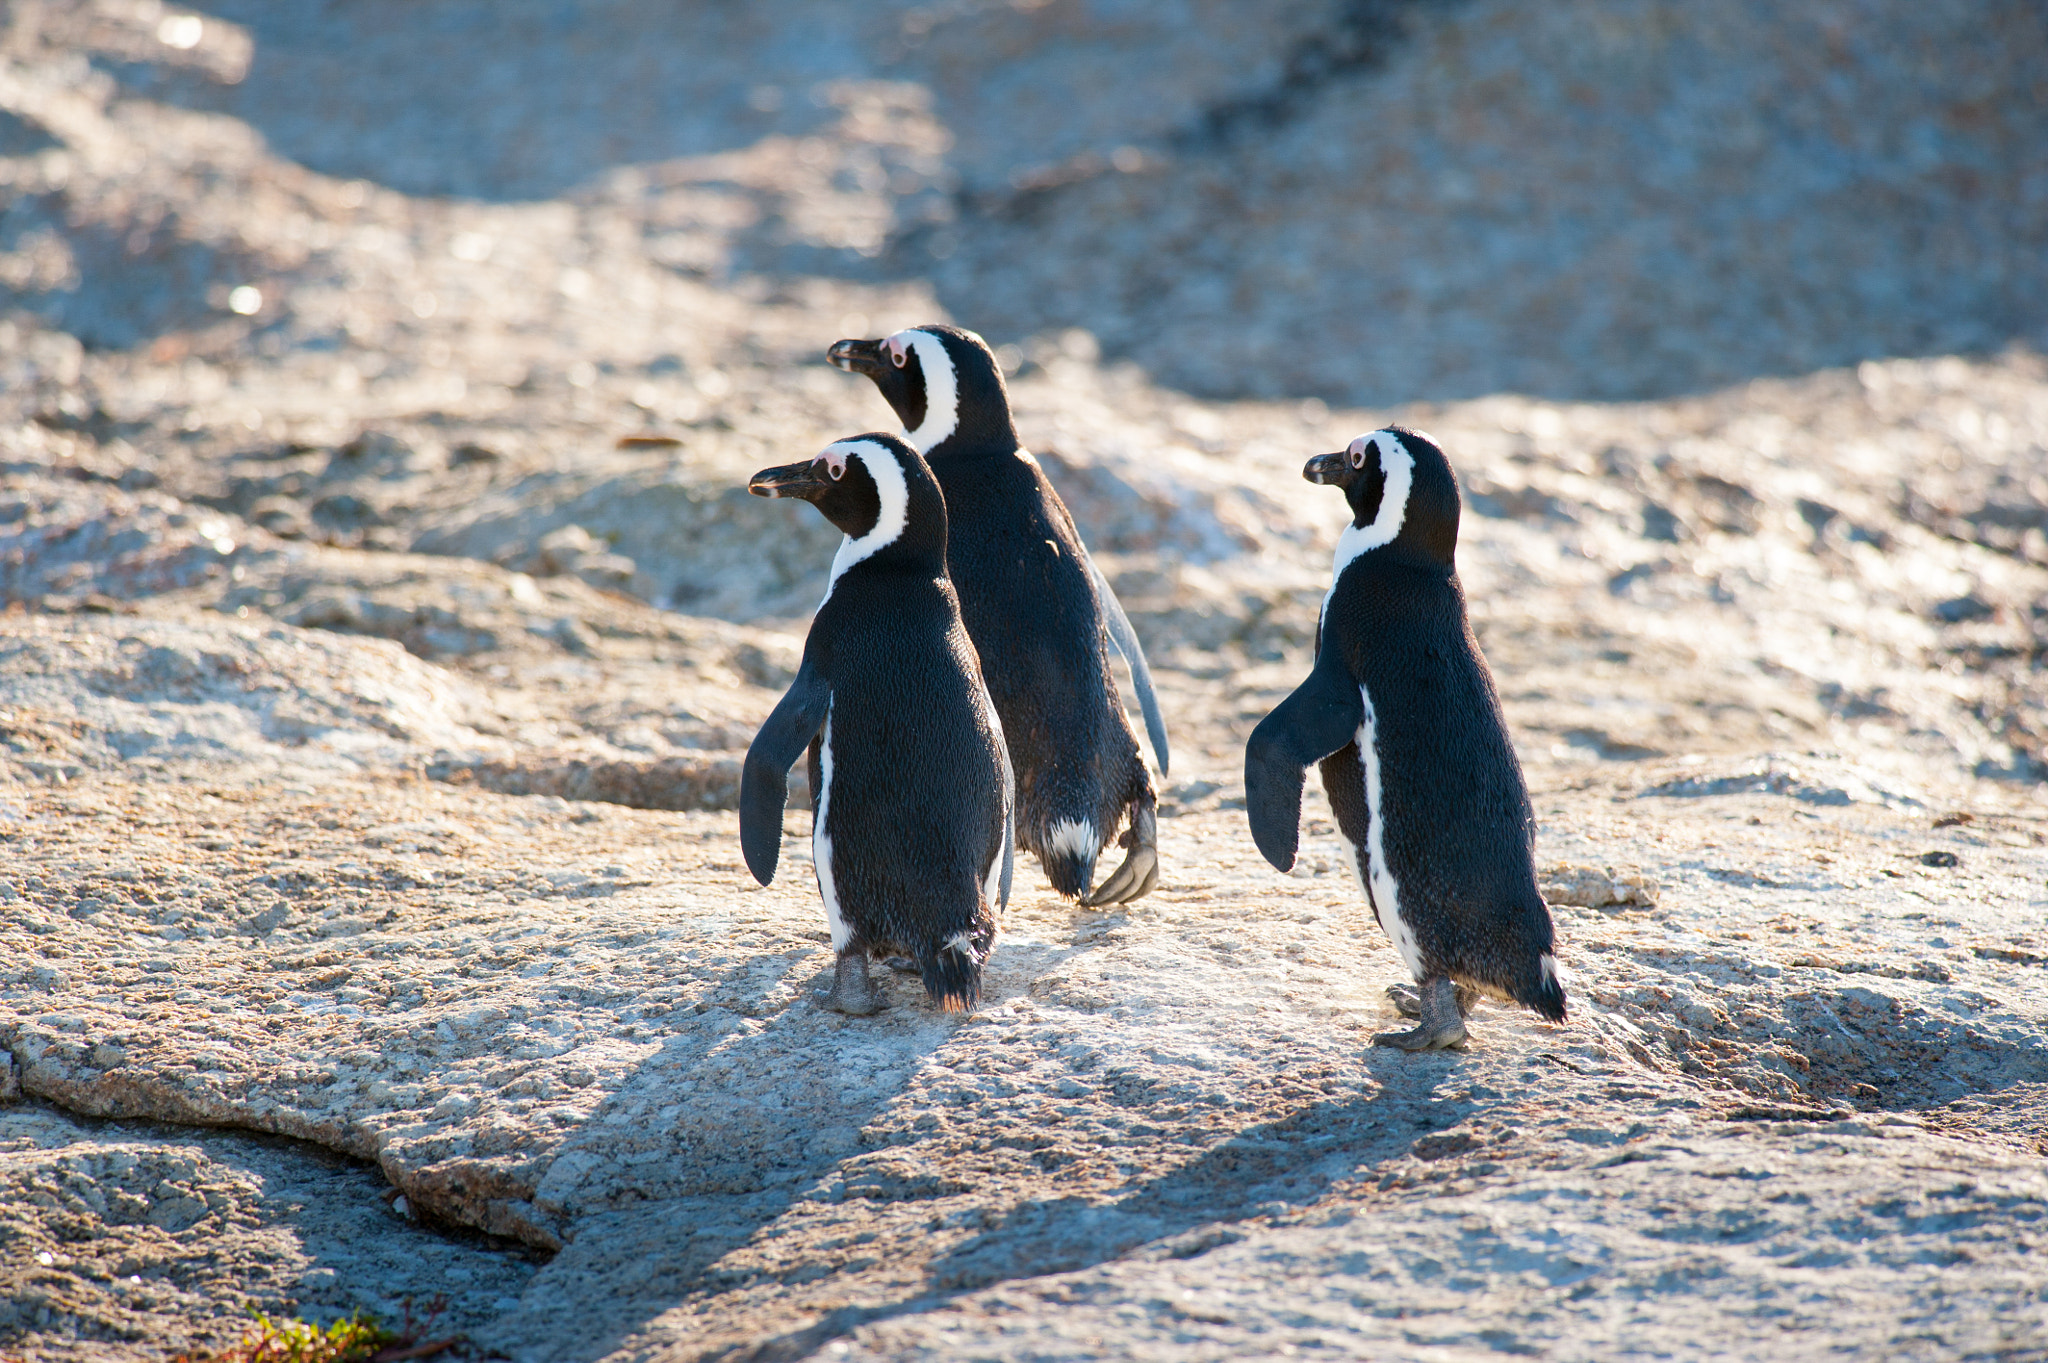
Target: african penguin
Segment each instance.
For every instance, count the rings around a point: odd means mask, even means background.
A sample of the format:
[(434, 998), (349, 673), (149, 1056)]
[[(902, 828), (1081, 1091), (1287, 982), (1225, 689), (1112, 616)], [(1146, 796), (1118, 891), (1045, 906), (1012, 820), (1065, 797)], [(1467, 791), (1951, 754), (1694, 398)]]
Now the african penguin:
[[(927, 324), (878, 340), (840, 340), (827, 353), (832, 365), (871, 378), (903, 422), (907, 438), (927, 459), (944, 492), (949, 517), (948, 562), (992, 697), (1002, 719), (1017, 777), (1017, 836), (1039, 858), (1056, 892), (1091, 906), (1133, 901), (1154, 889), (1158, 879), (1156, 795), (1111, 673), (1105, 640), (1113, 641), (1129, 666), (1160, 772), (1169, 769), (1167, 741), (1146, 661), (1123, 608), (1090, 559), (1067, 510), (1036, 460), (1019, 442), (999, 364), (979, 335), (949, 326)], [(1101, 886), (1090, 892), (1098, 855), (1128, 820), (1126, 860)]]
[(972, 1008), (1011, 882), (1013, 785), (1002, 730), (946, 568), (947, 511), (938, 484), (918, 452), (891, 434), (871, 434), (833, 443), (811, 461), (763, 470), (749, 481), (750, 493), (809, 500), (845, 534), (808, 636), (798, 675), (750, 744), (741, 775), (741, 839), (748, 868), (766, 886), (777, 868), (789, 769), (808, 747), (815, 868), (838, 960), (827, 1004), (849, 1014), (866, 1015), (884, 1006), (882, 992), (869, 978), (868, 959), (900, 953), (913, 960), (930, 996), (950, 1012)]
[(1460, 506), (1456, 478), (1442, 450), (1423, 433), (1394, 427), (1359, 436), (1344, 452), (1316, 456), (1303, 469), (1307, 481), (1342, 488), (1354, 517), (1340, 537), (1319, 622), (1314, 666), (1307, 680), (1255, 728), (1246, 751), (1247, 813), (1258, 848), (1282, 872), (1294, 866), (1304, 768), (1320, 761), (1324, 785), (1373, 912), (1421, 988), (1388, 991), (1420, 1024), (1411, 1031), (1377, 1035), (1374, 1042), (1414, 1051), (1463, 1044), (1470, 989), (1512, 999), (1559, 1023), (1567, 1003), (1555, 960), (1553, 925), (1534, 878), (1534, 816), (1492, 679), (1472, 631), (1454, 561)]

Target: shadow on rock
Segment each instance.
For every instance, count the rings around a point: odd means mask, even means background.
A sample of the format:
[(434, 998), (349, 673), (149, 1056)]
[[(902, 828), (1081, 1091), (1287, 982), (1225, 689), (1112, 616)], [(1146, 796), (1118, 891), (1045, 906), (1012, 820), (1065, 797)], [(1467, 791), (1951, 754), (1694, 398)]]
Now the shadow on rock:
[[(896, 984), (892, 1008), (878, 1019), (851, 1020), (826, 1010), (812, 998), (817, 951), (785, 952), (763, 979), (762, 960), (754, 962), (745, 985), (730, 980), (653, 1055), (554, 1158), (533, 1194), (538, 1210), (568, 1223), (568, 1245), (538, 1278), (523, 1307), (492, 1327), (500, 1341), (547, 1338), (559, 1358), (602, 1357), (656, 1315), (734, 1285), (708, 1269), (789, 1209), (844, 1161), (863, 1152), (862, 1128), (903, 1091), (909, 1079), (960, 1023), (913, 1003), (914, 985)], [(807, 977), (798, 1002), (778, 1013), (763, 1016), (758, 1005), (794, 975)]]
[(948, 1218), (955, 1225), (977, 1220), (986, 1229), (932, 1261), (925, 1276), (926, 1291), (881, 1307), (848, 1306), (828, 1313), (805, 1328), (756, 1343), (735, 1356), (754, 1363), (807, 1357), (824, 1343), (867, 1322), (929, 1309), (950, 1296), (1006, 1281), (1084, 1269), (1135, 1252), (1149, 1258), (1186, 1260), (1245, 1237), (1231, 1223), (1316, 1203), (1335, 1185), (1367, 1176), (1382, 1163), (1411, 1153), (1434, 1159), (1431, 1133), (1462, 1123), (1480, 1106), (1462, 1091), (1440, 1099), (1430, 1096), (1460, 1071), (1455, 1059), (1422, 1070), (1406, 1057), (1372, 1056), (1366, 1066), (1381, 1084), (1368, 1095), (1312, 1105), (1282, 1120), (1249, 1126), (1168, 1174), (1133, 1182), (1111, 1201), (1076, 1196), (1031, 1200), (999, 1216), (984, 1208), (967, 1208)]
[(1112, 1202), (1065, 1198), (1027, 1203), (933, 1264), (928, 1281), (939, 1291), (973, 1290), (1001, 1280), (1084, 1269), (1155, 1241), (1159, 1257), (1186, 1258), (1239, 1238), (1226, 1223), (1314, 1203), (1338, 1182), (1358, 1178), (1385, 1161), (1411, 1152), (1419, 1136), (1457, 1124), (1477, 1110), (1475, 1101), (1463, 1096), (1436, 1101), (1427, 1094), (1453, 1072), (1446, 1067), (1419, 1092), (1398, 1094), (1383, 1087), (1369, 1096), (1311, 1106), (1284, 1119), (1245, 1129), (1167, 1175), (1139, 1182)]

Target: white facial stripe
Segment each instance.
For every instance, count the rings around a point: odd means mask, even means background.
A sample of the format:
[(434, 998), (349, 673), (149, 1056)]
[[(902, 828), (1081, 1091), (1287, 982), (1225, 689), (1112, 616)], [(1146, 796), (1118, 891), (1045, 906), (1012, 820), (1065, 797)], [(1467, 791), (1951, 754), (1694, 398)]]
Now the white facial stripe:
[(1331, 586), (1325, 597), (1324, 609), (1345, 569), (1363, 553), (1392, 542), (1399, 534), (1405, 519), (1406, 504), (1412, 489), (1415, 460), (1398, 435), (1391, 431), (1381, 430), (1358, 438), (1353, 445), (1363, 441), (1377, 442), (1381, 467), (1385, 474), (1385, 486), (1373, 522), (1366, 526), (1349, 525), (1342, 531), (1333, 559)]
[[(1356, 740), (1364, 772), (1364, 784), (1369, 814), (1366, 860), (1369, 864), (1368, 894), (1380, 923), (1417, 982), (1423, 979), (1423, 964), (1416, 937), (1401, 909), (1398, 884), (1387, 862), (1384, 849), (1384, 820), (1380, 763), (1376, 748), (1376, 715), (1369, 692), (1360, 686), (1363, 716)], [(1368, 867), (1360, 867), (1361, 880), (1367, 880)]]
[(831, 782), (833, 772), (832, 731), (829, 704), (820, 747), (820, 790), (815, 794), (813, 848), (814, 866), (835, 952), (844, 952), (851, 938), (851, 928), (840, 909), (832, 863), (833, 846), (828, 827)]
[(906, 432), (906, 439), (923, 455), (956, 431), (958, 423), (958, 382), (952, 361), (941, 338), (923, 330), (909, 329), (887, 338), (892, 351), (900, 344), (909, 346), (918, 356), (925, 387), (926, 406), (924, 420), (917, 428)]
[(849, 568), (896, 540), (907, 523), (907, 482), (902, 468), (891, 451), (874, 441), (838, 441), (821, 454), (820, 458), (858, 458), (876, 483), (880, 505), (876, 524), (868, 533), (859, 537), (845, 536), (835, 555), (825, 597), (829, 600), (833, 586)]

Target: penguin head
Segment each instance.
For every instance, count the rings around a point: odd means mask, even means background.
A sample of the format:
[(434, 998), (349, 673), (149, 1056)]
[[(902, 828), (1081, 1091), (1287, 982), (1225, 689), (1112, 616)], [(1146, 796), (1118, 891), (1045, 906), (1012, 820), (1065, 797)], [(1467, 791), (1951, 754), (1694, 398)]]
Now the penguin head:
[(988, 345), (975, 333), (943, 324), (929, 324), (897, 332), (880, 340), (841, 339), (828, 349), (828, 362), (847, 372), (865, 374), (874, 382), (901, 420), (909, 442), (926, 455), (951, 440), (948, 451), (996, 444), (1008, 453), (1017, 443), (1001, 369)]
[(1307, 482), (1341, 487), (1353, 512), (1353, 524), (1347, 535), (1354, 553), (1390, 545), (1448, 567), (1453, 563), (1460, 511), (1457, 481), (1445, 454), (1429, 435), (1400, 427), (1389, 427), (1354, 438), (1343, 452), (1314, 456), (1303, 469)]
[(943, 569), (947, 529), (944, 499), (935, 478), (919, 454), (899, 437), (885, 433), (870, 433), (832, 443), (811, 460), (764, 470), (751, 477), (747, 489), (754, 495), (773, 498), (796, 498), (808, 501), (847, 536), (853, 552), (846, 565), (877, 555), (927, 566), (926, 559)]

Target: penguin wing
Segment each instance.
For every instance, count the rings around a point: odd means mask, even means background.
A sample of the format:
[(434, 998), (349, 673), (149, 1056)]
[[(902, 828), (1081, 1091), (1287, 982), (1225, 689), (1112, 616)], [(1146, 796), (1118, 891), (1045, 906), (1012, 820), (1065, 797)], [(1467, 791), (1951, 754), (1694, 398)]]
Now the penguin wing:
[(771, 884), (779, 859), (783, 812), (786, 807), (788, 772), (824, 724), (830, 711), (831, 691), (825, 679), (806, 658), (793, 683), (757, 733), (747, 752), (743, 767), (740, 797), (741, 842), (745, 861), (759, 884)]
[(1342, 669), (1319, 660), (1307, 679), (1254, 729), (1246, 747), (1246, 810), (1255, 842), (1269, 862), (1283, 872), (1293, 869), (1298, 843), (1300, 804), (1306, 768), (1353, 742), (1364, 717), (1359, 691)]
[(1128, 664), (1149, 737), (1162, 776), (1168, 774), (1170, 763), (1166, 731), (1156, 697), (1148, 664), (1128, 617), (1105, 577), (1090, 556), (1088, 564), (1105, 611), (1111, 639)]

